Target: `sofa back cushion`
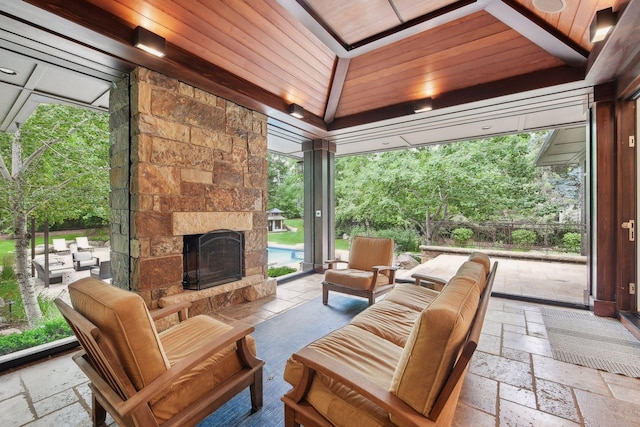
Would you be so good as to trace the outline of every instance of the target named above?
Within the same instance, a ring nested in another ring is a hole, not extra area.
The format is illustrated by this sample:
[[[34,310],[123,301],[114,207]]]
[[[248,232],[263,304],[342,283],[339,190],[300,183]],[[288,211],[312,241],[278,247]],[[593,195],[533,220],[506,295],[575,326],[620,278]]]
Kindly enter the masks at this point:
[[[135,388],[139,390],[152,381],[169,368],[169,363],[160,344],[156,329],[144,302],[140,296],[93,278],[83,278],[69,285],[69,291],[72,307],[99,328],[102,335],[111,348]]]
[[[486,283],[487,276],[483,265],[479,263],[467,261],[461,265],[457,271],[455,276],[461,277],[465,277],[473,280],[476,286],[478,286],[480,293],[484,290]]]
[[[454,276],[434,301],[420,314],[413,327],[395,371],[389,390],[417,411],[427,416],[452,369],[464,342],[478,306],[480,295],[479,289],[470,278]]]
[[[477,252],[472,252],[469,257],[468,260],[469,261],[481,264],[484,268],[484,272],[485,276],[489,274],[491,268],[491,264],[489,256],[483,253]]]
[[[349,268],[369,271],[373,266],[382,265],[391,266],[393,261],[394,241],[389,238],[379,238],[359,236],[355,236],[352,241],[350,249],[349,264]]]

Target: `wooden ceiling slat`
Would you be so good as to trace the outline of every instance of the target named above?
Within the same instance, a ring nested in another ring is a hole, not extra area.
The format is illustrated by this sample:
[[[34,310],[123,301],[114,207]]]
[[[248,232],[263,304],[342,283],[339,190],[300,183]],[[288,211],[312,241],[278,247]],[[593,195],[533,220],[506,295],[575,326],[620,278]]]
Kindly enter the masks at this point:
[[[577,1],[567,0],[565,9],[558,13],[547,13],[538,9],[533,6],[533,0],[517,0],[517,2],[545,21],[551,26],[587,50],[591,50],[591,45],[589,31],[589,25],[596,11],[614,6],[615,0],[603,0]]]
[[[408,71],[424,76],[443,69],[447,70],[456,67],[464,66],[471,62],[480,62],[489,60],[489,57],[506,49],[514,49],[529,44],[513,31],[504,31],[484,38],[474,40],[428,55],[416,57],[411,59],[368,74],[361,74],[357,77],[347,76],[349,86],[368,85],[379,79],[389,77],[398,78]]]
[[[434,0],[426,1],[404,0],[389,0],[394,4],[396,9],[404,22],[414,19],[420,16],[425,15],[441,8],[454,4],[458,0]]]
[[[174,2],[162,3],[163,9],[155,9],[150,5],[140,1],[120,0],[142,18],[142,12],[154,17],[158,24],[166,29],[161,34],[178,45],[274,93],[282,95],[288,93],[293,102],[304,100],[304,107],[315,114],[320,114],[324,111],[333,62],[330,58],[327,66],[326,51],[317,50],[323,58],[319,60],[309,54],[307,48],[296,50],[291,48],[297,46],[280,28],[268,34],[258,27],[264,27],[264,17],[260,16],[260,21],[251,22],[239,13],[224,4],[220,3],[213,9],[197,2]],[[93,0],[108,10],[118,3],[101,0]],[[235,6],[239,7],[245,4],[240,2],[231,2]],[[280,43],[278,36],[286,41]],[[247,31],[237,31],[244,27]],[[173,34],[166,34],[174,29]]]
[[[437,98],[440,94],[487,83],[494,79],[504,79],[554,66],[561,66],[562,62],[542,51],[534,45],[520,39],[515,39],[519,44],[511,44],[514,49],[510,49],[503,45],[495,45],[496,52],[483,59],[482,58],[452,67],[446,67],[431,71],[427,74],[423,73],[419,69],[415,69],[413,75],[391,75],[386,79],[381,79],[375,84],[368,85],[378,90],[370,90],[361,85],[351,87],[345,85],[337,116],[342,117],[381,107],[388,104],[389,96],[397,102],[410,101],[432,95]],[[507,62],[515,56],[526,56],[530,60],[525,64],[521,64],[515,61]],[[425,93],[424,87],[433,87],[438,89],[436,93],[431,94]],[[470,74],[469,69],[477,70]]]
[[[392,64],[401,64],[419,58],[424,58],[442,51],[448,51],[468,42],[485,38],[509,30],[509,28],[488,14],[482,12],[433,30],[422,33],[367,54],[362,55],[354,59],[350,69],[350,78],[355,78],[359,76],[386,69]]]
[[[333,33],[340,37],[342,41],[349,45],[402,24],[396,15],[388,0],[354,0],[347,2],[343,0],[304,0],[307,5],[318,15],[322,17]]]

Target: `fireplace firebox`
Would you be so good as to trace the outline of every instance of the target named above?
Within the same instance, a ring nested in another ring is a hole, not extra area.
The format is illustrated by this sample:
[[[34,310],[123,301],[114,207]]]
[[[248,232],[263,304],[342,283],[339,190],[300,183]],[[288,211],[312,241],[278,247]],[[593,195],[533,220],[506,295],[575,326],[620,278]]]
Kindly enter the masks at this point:
[[[183,277],[183,288],[193,290],[199,290],[216,286],[242,279],[243,266],[244,238],[243,233],[230,230],[217,230],[205,234],[184,236],[183,255],[184,272]]]

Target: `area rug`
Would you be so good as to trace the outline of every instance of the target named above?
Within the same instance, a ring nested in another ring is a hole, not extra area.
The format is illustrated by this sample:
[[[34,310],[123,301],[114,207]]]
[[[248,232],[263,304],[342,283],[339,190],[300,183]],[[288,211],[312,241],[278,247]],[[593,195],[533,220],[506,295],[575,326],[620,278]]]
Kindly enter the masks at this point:
[[[618,320],[595,316],[591,313],[543,308],[542,314],[554,359],[591,368],[636,378],[640,378],[640,343]]]
[[[253,415],[250,411],[251,406],[248,388],[237,395],[198,425],[200,427],[241,426],[245,427],[262,426],[284,426],[284,409],[280,397],[292,387],[282,379],[285,363],[289,356],[313,341],[345,325],[357,314],[367,307],[367,301],[360,299],[331,294],[328,306],[323,305],[320,297],[298,306],[257,325],[253,335],[256,340],[258,356],[266,362],[263,371],[263,393],[264,407]]]

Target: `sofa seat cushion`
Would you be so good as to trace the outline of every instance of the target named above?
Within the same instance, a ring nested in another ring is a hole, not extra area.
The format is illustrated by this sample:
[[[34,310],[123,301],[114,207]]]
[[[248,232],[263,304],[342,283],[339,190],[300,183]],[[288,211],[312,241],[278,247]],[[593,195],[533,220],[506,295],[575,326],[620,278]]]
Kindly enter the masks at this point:
[[[416,284],[396,284],[393,290],[385,297],[384,301],[391,301],[417,311],[421,311],[429,305],[440,293],[439,291],[415,285]]]
[[[342,363],[388,390],[390,385],[398,359],[402,353],[402,348],[361,328],[350,324],[325,336],[307,346]],[[317,374],[305,399],[319,412],[336,425],[371,426],[387,426],[392,425],[386,412],[347,387],[322,375]],[[285,364],[284,379],[293,386],[298,384],[302,375],[302,366],[293,355]]]
[[[373,275],[373,271],[366,271],[348,268],[350,269],[330,269],[325,272],[325,277],[324,281],[335,284],[344,286],[355,289],[361,289],[365,290],[370,288]],[[377,275],[376,283],[374,289],[380,286],[388,285],[390,281],[388,276],[381,273]]]
[[[420,312],[403,305],[384,299],[359,314],[353,318],[350,324],[358,327],[389,341],[398,346],[404,347],[407,339]]]
[[[187,374],[175,381],[169,390],[165,394],[151,402],[151,409],[159,420],[166,420],[181,411],[209,391],[241,369],[242,365],[236,353],[236,345],[232,344],[197,366]],[[200,315],[188,319],[163,332],[159,333],[159,337],[170,365],[173,366],[194,352],[199,352],[200,347],[215,340],[219,336],[233,328],[206,315]],[[256,347],[254,338],[248,335],[247,343],[252,354],[256,356]]]
[[[426,416],[430,411],[456,360],[476,312],[480,297],[479,289],[471,278],[454,276],[435,300],[420,314],[408,339],[396,369],[390,390],[414,409]]]

